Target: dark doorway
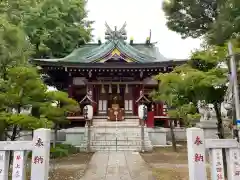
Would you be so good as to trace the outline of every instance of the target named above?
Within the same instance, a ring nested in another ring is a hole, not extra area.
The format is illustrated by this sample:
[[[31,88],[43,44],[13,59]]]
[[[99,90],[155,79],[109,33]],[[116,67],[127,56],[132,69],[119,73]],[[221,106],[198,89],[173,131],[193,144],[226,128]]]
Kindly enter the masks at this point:
[[[113,86],[112,89],[112,93],[109,93],[108,96],[108,108],[112,108],[113,103],[114,104],[118,104],[120,108],[124,108],[124,88],[120,86],[119,89],[119,93],[117,89],[118,89],[117,86]]]

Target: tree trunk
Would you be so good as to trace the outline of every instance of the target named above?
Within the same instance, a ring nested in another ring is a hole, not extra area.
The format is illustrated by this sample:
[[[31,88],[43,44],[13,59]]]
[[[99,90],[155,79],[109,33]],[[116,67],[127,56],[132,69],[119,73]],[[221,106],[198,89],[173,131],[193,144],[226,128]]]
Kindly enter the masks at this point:
[[[224,139],[224,131],[222,119],[221,114],[220,108],[220,104],[218,103],[214,103],[214,107],[216,114],[216,116],[218,121],[217,126],[219,139]],[[225,149],[222,149],[223,156],[223,160],[224,172],[226,179],[227,177],[227,166],[226,153]]]
[[[214,103],[214,108],[215,110],[218,123],[217,122],[218,135],[219,139],[224,139],[224,132],[222,118],[221,116],[220,105],[219,103]]]
[[[57,136],[58,129],[58,126],[55,122],[54,129],[54,133],[53,144],[53,148],[57,147],[56,146]]]
[[[33,116],[39,119],[40,119],[41,114],[40,113],[40,108],[38,107],[32,107],[31,114]],[[34,135],[34,130],[32,129],[31,131],[32,135],[32,139]]]
[[[172,146],[174,152],[177,152],[176,140],[174,130],[173,124],[173,120],[170,120],[170,130],[171,134]]]
[[[12,134],[10,139],[11,141],[15,141],[17,134],[17,130],[18,126],[16,125],[14,125],[12,130]]]
[[[0,122],[0,141],[5,141],[6,140],[5,135],[5,130],[6,126],[5,122],[1,121]]]
[[[16,125],[14,125],[12,130],[12,134],[10,138],[11,141],[15,141],[17,134],[18,126]],[[10,151],[9,156],[9,169],[13,161],[13,151]]]

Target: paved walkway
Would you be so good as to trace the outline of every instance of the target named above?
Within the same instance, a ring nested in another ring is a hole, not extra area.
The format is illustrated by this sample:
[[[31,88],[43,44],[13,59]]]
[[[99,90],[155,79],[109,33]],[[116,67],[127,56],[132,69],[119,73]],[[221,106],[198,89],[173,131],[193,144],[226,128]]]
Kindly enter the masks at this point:
[[[152,174],[147,165],[139,154],[140,153],[128,152],[96,152],[93,156],[91,160],[88,168],[85,174],[81,179],[82,180],[154,180]]]

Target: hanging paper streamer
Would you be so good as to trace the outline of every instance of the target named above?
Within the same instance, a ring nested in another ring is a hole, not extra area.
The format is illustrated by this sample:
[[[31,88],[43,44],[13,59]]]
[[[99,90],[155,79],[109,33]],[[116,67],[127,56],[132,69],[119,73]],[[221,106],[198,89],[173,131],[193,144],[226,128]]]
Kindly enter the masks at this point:
[[[102,83],[101,93],[105,93],[104,85]]]
[[[117,92],[119,95],[120,91],[120,87],[118,83],[117,85]]]
[[[112,93],[112,85],[110,83],[109,88],[109,93]]]
[[[128,86],[128,84],[126,84],[125,92],[126,94],[129,93]]]

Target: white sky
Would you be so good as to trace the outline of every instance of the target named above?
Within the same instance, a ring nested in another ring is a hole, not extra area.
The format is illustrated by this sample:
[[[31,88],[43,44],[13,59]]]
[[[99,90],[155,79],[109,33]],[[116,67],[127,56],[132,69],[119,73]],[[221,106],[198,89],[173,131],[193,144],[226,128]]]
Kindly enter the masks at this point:
[[[119,30],[126,20],[128,26],[126,27],[128,38],[134,37],[134,42],[142,43],[145,42],[147,36],[149,36],[149,30],[152,29],[152,42],[158,42],[157,46],[158,46],[160,51],[165,57],[170,58],[174,58],[181,59],[188,58],[192,50],[200,47],[200,39],[191,39],[191,38],[183,40],[180,36],[174,32],[169,30],[166,26],[166,20],[162,8],[162,4],[163,0],[88,0],[87,9],[90,11],[88,16],[90,20],[94,20],[95,22],[93,26],[94,30],[93,33],[95,42],[99,37],[104,42],[105,22],[106,21],[112,29],[117,26]]]

